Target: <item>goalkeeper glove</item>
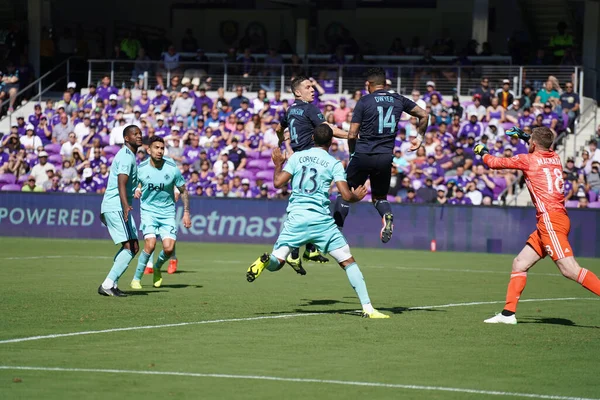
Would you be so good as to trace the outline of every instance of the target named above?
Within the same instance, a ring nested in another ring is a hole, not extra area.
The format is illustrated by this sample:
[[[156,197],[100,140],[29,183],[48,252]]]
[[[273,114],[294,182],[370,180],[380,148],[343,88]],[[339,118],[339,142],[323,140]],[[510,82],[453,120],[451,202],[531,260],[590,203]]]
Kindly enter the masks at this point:
[[[531,136],[519,128],[515,126],[513,126],[513,127],[505,132],[506,134],[507,135],[511,137],[516,137],[515,136],[524,141],[528,144],[531,137]]]
[[[489,151],[486,145],[480,143],[480,144],[475,145],[473,149],[475,154],[483,157],[485,154],[489,154]]]

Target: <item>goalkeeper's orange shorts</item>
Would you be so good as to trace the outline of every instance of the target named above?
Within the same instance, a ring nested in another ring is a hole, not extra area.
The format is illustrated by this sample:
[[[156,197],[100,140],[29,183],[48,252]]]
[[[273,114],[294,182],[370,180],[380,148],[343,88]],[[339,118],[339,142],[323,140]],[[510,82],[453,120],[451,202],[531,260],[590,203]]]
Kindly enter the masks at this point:
[[[570,221],[567,215],[560,213],[544,213],[538,220],[537,229],[528,237],[527,244],[531,246],[542,259],[547,255],[551,257],[553,261],[555,261],[574,255],[568,240],[568,235],[570,231]]]

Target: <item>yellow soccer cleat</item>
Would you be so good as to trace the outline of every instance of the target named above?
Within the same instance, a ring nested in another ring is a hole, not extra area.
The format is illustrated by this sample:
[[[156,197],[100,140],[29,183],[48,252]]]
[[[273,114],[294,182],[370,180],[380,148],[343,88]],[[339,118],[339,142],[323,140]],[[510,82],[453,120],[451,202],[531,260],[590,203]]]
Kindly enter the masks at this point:
[[[142,289],[142,286],[140,280],[137,280],[135,279],[131,281],[130,286],[132,289],[136,289],[137,290]]]
[[[317,250],[313,251],[309,251],[307,248],[303,254],[303,259],[307,261],[311,261],[319,263],[325,263],[329,262],[329,259],[327,258],[321,253]]]
[[[160,288],[162,283],[162,274],[160,269],[156,268],[153,271],[153,286],[156,288]]]
[[[390,316],[382,313],[374,309],[372,310],[374,311],[367,313],[369,312],[363,311],[362,316],[363,318],[380,319],[385,319],[390,318]]]
[[[269,261],[270,257],[269,253],[265,253],[260,257],[248,268],[246,276],[248,282],[253,282],[262,272],[266,266]]]
[[[306,275],[306,271],[303,267],[301,258],[299,257],[296,259],[292,258],[291,252],[286,259],[286,262],[293,268],[295,272],[301,275]]]

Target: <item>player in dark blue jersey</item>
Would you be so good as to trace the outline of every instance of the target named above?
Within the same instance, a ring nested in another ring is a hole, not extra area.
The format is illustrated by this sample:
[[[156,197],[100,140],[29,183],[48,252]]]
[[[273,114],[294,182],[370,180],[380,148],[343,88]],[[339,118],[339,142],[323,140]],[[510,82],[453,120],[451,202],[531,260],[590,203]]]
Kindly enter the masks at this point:
[[[313,104],[315,96],[315,90],[313,81],[309,78],[305,76],[298,76],[291,81],[291,89],[295,98],[294,102],[287,110],[276,130],[280,141],[280,145],[285,142],[287,148],[294,152],[302,151],[311,149],[315,146],[313,138],[314,129],[320,125],[326,123],[325,119],[319,108]],[[313,244],[307,244],[303,257],[304,259],[323,263],[329,261],[316,248]],[[301,267],[301,262],[299,254],[299,249],[294,249],[287,258],[288,263],[295,269]],[[330,125],[334,133],[334,137],[347,139],[348,135],[345,131]]]
[[[352,189],[365,184],[370,178],[372,199],[374,205],[382,218],[383,226],[379,236],[383,243],[387,243],[391,238],[393,230],[393,216],[390,204],[387,199],[391,177],[391,167],[398,123],[403,111],[418,118],[418,136],[412,142],[411,151],[416,151],[421,145],[428,123],[428,116],[426,111],[418,106],[414,102],[391,90],[385,90],[386,81],[384,69],[379,68],[371,68],[367,74],[368,89],[369,94],[361,97],[355,106],[348,136],[348,141],[351,157],[346,171],[348,184]],[[334,212],[334,218],[339,228],[343,227],[344,221],[349,211],[349,204],[339,196],[336,201]]]

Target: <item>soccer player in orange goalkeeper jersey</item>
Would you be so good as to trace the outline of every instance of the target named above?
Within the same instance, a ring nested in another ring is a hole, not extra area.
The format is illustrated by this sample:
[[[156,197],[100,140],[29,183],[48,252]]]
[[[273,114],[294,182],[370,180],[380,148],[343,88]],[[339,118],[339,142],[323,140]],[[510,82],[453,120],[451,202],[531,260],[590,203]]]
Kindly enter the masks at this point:
[[[590,291],[600,296],[600,281],[595,274],[580,266],[575,259],[568,238],[570,223],[564,203],[562,168],[560,157],[551,149],[554,138],[553,132],[547,127],[533,128],[531,137],[516,127],[506,132],[509,135],[518,137],[530,143],[528,153],[509,158],[500,158],[490,155],[485,145],[479,144],[474,147],[475,153],[482,156],[484,163],[492,169],[517,169],[523,171],[526,183],[537,212],[537,228],[529,237],[525,246],[513,262],[511,277],[508,287],[505,307],[501,313],[483,322],[492,323],[517,324],[515,314],[518,302],[526,284],[527,272],[539,260],[546,256],[550,256],[564,276],[577,282]]]

